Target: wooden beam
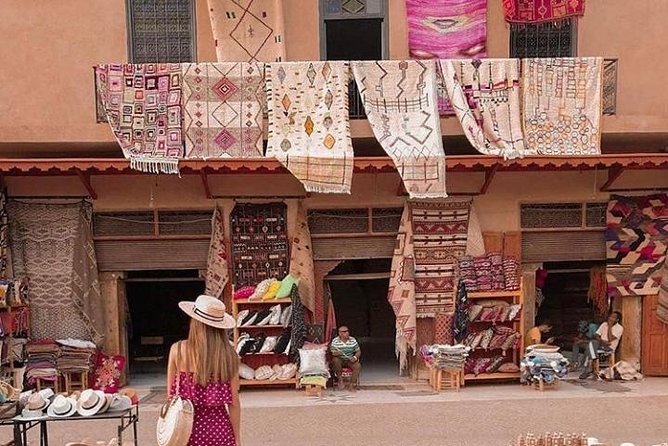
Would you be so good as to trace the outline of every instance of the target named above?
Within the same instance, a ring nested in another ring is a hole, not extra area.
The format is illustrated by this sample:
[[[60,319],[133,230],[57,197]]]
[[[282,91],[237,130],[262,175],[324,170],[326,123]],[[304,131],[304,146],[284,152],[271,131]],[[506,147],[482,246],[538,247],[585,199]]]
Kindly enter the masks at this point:
[[[605,192],[609,191],[611,185],[615,181],[620,177],[624,170],[624,168],[620,166],[611,166],[608,170],[608,178],[606,182],[601,186],[600,191]]]
[[[365,273],[351,274],[329,275],[324,278],[325,281],[335,281],[358,280],[370,280],[385,279],[390,277],[390,272],[385,272],[383,273]]]
[[[481,188],[479,193],[480,195],[484,195],[487,191],[489,188],[494,177],[500,166],[499,164],[494,164],[493,166],[485,171],[485,180]]]
[[[98,196],[91,183],[90,178],[90,174],[83,171],[79,169],[75,169],[80,180],[87,191],[91,199],[96,200]]]
[[[212,199],[214,198],[211,192],[206,169],[201,169],[200,174],[206,198],[208,199]]]

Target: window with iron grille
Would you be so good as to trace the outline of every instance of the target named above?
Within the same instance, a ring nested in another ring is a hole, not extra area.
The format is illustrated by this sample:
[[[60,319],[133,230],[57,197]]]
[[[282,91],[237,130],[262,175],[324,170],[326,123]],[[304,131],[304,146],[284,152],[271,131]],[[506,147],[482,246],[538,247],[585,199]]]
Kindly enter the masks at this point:
[[[546,203],[522,204],[520,218],[522,230],[534,230],[563,228],[582,229],[605,228],[606,222],[607,203],[603,202],[591,202],[587,203]]]
[[[126,0],[128,19],[128,31],[130,60],[134,63],[148,63],[159,62],[166,63],[189,62],[195,61],[195,23],[194,0]]]
[[[535,58],[558,57],[575,57],[577,45],[576,24],[576,19],[567,19],[556,22],[549,22],[534,24],[511,24],[510,37],[510,57],[515,58]]]

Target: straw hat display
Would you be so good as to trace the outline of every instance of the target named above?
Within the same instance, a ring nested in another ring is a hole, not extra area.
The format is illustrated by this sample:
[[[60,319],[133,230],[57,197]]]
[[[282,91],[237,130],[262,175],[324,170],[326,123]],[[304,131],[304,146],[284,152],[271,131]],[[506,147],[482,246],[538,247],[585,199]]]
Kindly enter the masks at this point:
[[[100,412],[104,408],[107,403],[107,399],[103,391],[88,389],[82,392],[77,405],[77,412],[82,416],[93,416]]]
[[[66,396],[61,394],[56,396],[53,400],[49,406],[47,410],[47,416],[55,418],[64,418],[72,416],[77,410],[77,400],[71,397]]]

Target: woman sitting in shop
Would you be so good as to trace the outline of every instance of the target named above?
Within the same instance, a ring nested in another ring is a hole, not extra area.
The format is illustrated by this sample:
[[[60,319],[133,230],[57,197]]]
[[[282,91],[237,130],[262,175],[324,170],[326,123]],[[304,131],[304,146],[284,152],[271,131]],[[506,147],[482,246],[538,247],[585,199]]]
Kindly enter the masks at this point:
[[[241,408],[238,394],[239,384],[239,358],[229,340],[228,330],[234,327],[235,321],[233,317],[225,312],[225,304],[212,296],[200,295],[195,302],[180,302],[179,307],[191,317],[189,335],[187,340],[176,343],[172,346],[169,357],[167,382],[170,396],[177,394],[191,401],[194,407],[194,421],[188,446],[239,446]]]
[[[551,332],[553,327],[550,321],[546,319],[544,319],[536,326],[528,330],[526,334],[526,345],[547,344],[553,344],[555,340],[552,336],[543,342],[542,338],[543,334]]]

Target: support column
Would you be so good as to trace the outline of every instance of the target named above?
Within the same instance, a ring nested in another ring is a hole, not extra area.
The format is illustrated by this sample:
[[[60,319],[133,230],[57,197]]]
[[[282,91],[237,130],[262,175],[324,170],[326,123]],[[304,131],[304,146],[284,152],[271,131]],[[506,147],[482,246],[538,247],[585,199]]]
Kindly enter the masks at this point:
[[[125,321],[126,308],[125,286],[122,280],[125,274],[121,272],[99,272],[100,289],[105,319],[104,342],[102,346],[103,351],[110,355],[121,355],[126,357],[126,368],[121,379],[122,384],[127,383],[127,363],[129,362]]]
[[[542,265],[542,263],[526,263],[522,265],[522,270],[524,302],[523,307],[524,325],[523,330],[527,330],[535,325],[536,309],[536,290],[535,286],[536,280],[536,272]],[[525,336],[523,332],[521,336]]]
[[[314,260],[315,304],[314,323],[324,322],[325,314],[325,306],[329,303],[324,301],[324,278],[343,261],[340,260]]]
[[[641,360],[642,321],[642,296],[625,296],[616,301],[621,303],[619,310],[622,314],[622,325],[625,329],[617,352],[619,359],[630,360]]]

